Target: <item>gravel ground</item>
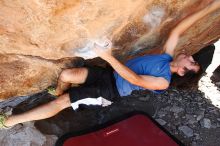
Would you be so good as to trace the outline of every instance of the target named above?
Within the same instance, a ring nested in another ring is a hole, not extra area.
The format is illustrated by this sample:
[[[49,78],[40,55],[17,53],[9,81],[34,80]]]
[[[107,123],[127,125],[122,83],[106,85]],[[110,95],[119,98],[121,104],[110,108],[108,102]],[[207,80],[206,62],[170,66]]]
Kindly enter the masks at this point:
[[[200,90],[178,90],[172,87],[163,94],[154,94],[148,91],[136,91],[130,96],[122,98],[110,106],[105,108],[95,107],[91,109],[83,109],[73,112],[71,108],[64,111],[52,118],[35,122],[35,126],[45,135],[55,135],[58,137],[69,131],[77,131],[101,124],[127,113],[134,111],[142,111],[147,113],[168,131],[187,146],[219,146],[220,140],[220,113],[219,104],[220,99],[219,89],[212,84],[208,76],[204,76],[200,82]],[[18,113],[25,111],[32,107],[30,103],[35,103],[34,106],[52,99],[42,93],[29,99],[28,101],[19,105],[14,111]],[[39,98],[37,98],[44,95],[44,102]]]
[[[36,133],[40,139],[45,141],[45,143],[40,143],[36,144],[36,135],[32,135],[32,137],[27,138],[24,143],[31,145],[35,142],[36,145],[53,145],[57,138],[68,131],[76,131],[88,128],[92,126],[101,124],[127,113],[134,111],[143,111],[147,113],[178,139],[187,146],[219,146],[220,140],[220,111],[219,107],[220,103],[220,99],[219,88],[212,84],[208,76],[204,76],[200,82],[200,90],[178,90],[174,88],[171,88],[162,94],[154,94],[148,91],[136,91],[130,96],[122,98],[110,106],[105,108],[95,107],[92,109],[86,109],[75,112],[70,108],[64,111],[52,118],[35,122],[35,127],[32,127],[34,123],[30,124],[24,124],[23,128],[17,126],[9,131],[0,131],[1,135],[0,139],[2,146],[9,146],[11,145],[16,146],[24,139],[20,137],[20,141],[17,140],[19,136],[22,137],[27,134]],[[41,104],[54,99],[44,92],[31,97],[20,104],[12,111],[15,113],[19,113],[30,109]],[[3,103],[8,106],[2,109],[9,111],[10,112],[9,104]],[[33,142],[27,143],[28,139]],[[13,134],[16,133],[17,137]],[[23,100],[19,100],[20,103]],[[10,102],[14,104],[12,100]]]

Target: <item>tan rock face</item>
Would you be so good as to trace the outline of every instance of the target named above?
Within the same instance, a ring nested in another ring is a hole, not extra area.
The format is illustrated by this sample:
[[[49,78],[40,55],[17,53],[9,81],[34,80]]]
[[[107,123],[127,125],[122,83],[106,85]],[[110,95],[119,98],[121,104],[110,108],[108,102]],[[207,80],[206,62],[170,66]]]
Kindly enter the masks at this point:
[[[79,56],[83,51],[85,53],[90,48],[89,44],[90,40],[99,39],[103,37],[109,38],[118,49],[115,54],[118,58],[125,59],[140,53],[149,53],[156,50],[158,52],[166,39],[171,29],[186,16],[202,8],[203,6],[208,4],[211,0],[165,0],[121,0],[117,1],[113,0],[73,0],[0,0],[0,66],[0,78],[1,82],[0,89],[0,98],[7,98],[13,96],[30,94],[41,90],[52,83],[52,78],[56,80],[57,74],[61,71],[62,61],[58,63],[54,61],[62,58]],[[182,37],[177,48],[177,52],[184,47],[191,55],[220,36],[220,11],[216,11],[202,19],[190,28]],[[96,57],[91,55],[90,58]]]
[[[48,86],[56,83],[56,80],[59,74],[62,70],[62,68],[73,67],[81,66],[83,62],[82,59],[78,58],[77,57],[73,59],[67,58],[54,61],[55,60],[48,60],[38,57],[29,56],[15,55],[0,55],[0,83],[1,81],[0,88],[0,95],[1,99],[6,99],[10,97],[16,96],[20,96],[35,93],[48,87]]]

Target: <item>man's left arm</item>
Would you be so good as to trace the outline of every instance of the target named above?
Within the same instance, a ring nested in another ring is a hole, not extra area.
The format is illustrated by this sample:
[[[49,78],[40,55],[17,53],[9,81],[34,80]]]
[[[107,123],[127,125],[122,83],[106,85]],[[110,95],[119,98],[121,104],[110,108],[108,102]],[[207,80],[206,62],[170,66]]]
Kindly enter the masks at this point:
[[[187,17],[178,24],[171,32],[163,48],[166,53],[172,56],[174,55],[174,50],[177,45],[178,42],[181,35],[189,28],[195,23],[202,18],[207,15],[219,9],[220,7],[220,0],[214,0],[213,2],[204,8]]]

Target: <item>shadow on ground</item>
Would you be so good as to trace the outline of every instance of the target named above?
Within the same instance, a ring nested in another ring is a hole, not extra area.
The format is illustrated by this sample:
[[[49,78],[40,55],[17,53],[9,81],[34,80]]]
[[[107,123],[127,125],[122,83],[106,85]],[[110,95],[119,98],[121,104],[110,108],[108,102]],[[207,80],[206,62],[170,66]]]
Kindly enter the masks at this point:
[[[54,117],[48,119],[35,122],[35,125],[42,133],[47,134],[60,136],[70,131],[77,131],[92,127],[95,125],[102,124],[115,118],[121,115],[134,111],[142,111],[149,114],[153,118],[173,135],[186,145],[201,146],[218,146],[220,142],[219,136],[220,134],[220,111],[217,107],[213,106],[209,100],[205,98],[205,95],[201,91],[197,90],[178,90],[174,88],[171,88],[162,94],[154,94],[148,91],[136,91],[130,96],[122,98],[110,106],[105,108],[95,107],[91,109],[81,109],[77,111],[74,111],[70,108],[63,111]],[[46,93],[40,93],[30,98],[16,107],[13,112],[18,113],[26,111],[34,107],[54,99]]]

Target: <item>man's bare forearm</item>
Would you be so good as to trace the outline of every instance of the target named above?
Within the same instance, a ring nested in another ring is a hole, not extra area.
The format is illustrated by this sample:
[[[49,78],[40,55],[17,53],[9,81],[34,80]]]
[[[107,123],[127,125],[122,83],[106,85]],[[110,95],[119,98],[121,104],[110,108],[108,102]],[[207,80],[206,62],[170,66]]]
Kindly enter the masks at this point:
[[[101,57],[109,63],[118,74],[126,80],[133,84],[136,84],[137,80],[140,78],[139,75],[138,75],[126,66],[119,61],[114,57],[110,55],[107,56],[103,57],[105,58]]]
[[[199,11],[186,18],[181,22],[177,25],[177,26],[173,31],[173,33],[178,33],[180,35],[184,32],[192,25],[197,21],[204,17],[205,16],[220,8],[220,3],[216,1],[216,2],[211,3],[211,4]]]
[[[164,46],[164,51],[172,56],[174,52],[174,50],[178,42],[180,35],[181,35],[191,26],[196,22],[205,16],[220,8],[220,0],[217,0],[215,1],[206,7],[199,11],[189,16],[180,22],[171,32],[168,39],[167,40]]]

